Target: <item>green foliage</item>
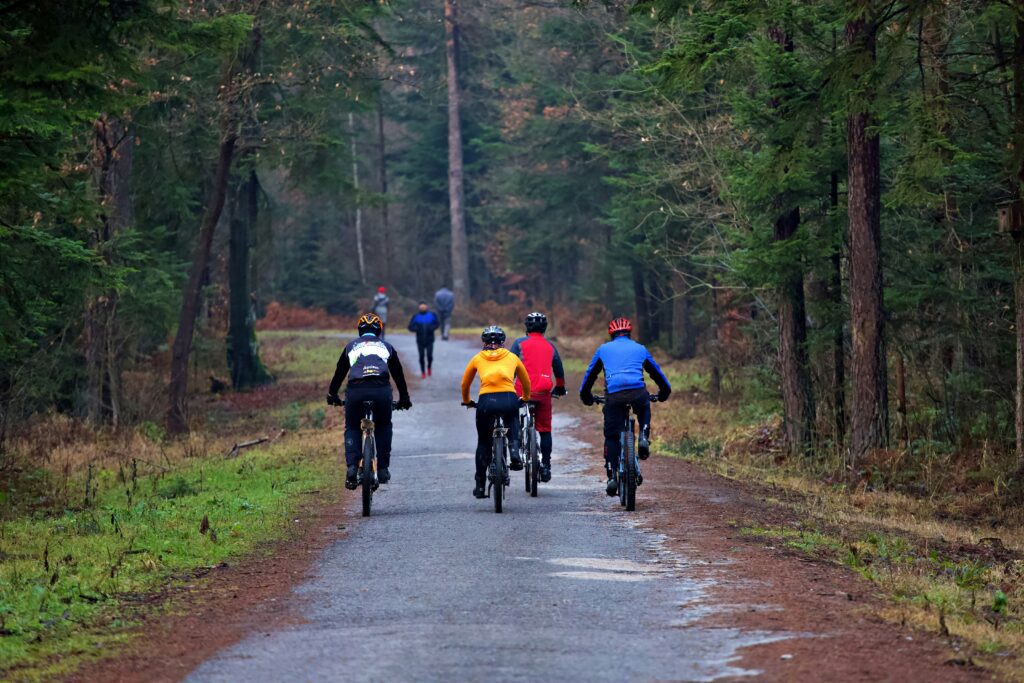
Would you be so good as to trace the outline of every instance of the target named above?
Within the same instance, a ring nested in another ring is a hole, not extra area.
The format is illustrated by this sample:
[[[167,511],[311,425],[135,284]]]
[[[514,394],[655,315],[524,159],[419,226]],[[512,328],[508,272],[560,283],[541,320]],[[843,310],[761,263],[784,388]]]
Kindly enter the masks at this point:
[[[153,473],[138,477],[138,495],[126,501],[123,488],[114,477],[100,477],[94,505],[88,509],[69,509],[55,516],[25,517],[4,521],[0,545],[0,627],[5,635],[0,640],[0,671],[7,671],[30,662],[90,650],[82,644],[120,639],[129,624],[115,621],[120,600],[151,592],[194,570],[252,551],[262,541],[279,536],[289,527],[303,492],[331,486],[337,471],[329,459],[313,459],[306,453],[279,449],[248,452],[239,459],[215,459],[189,463],[165,478]],[[202,519],[208,519],[208,529],[203,529]]]

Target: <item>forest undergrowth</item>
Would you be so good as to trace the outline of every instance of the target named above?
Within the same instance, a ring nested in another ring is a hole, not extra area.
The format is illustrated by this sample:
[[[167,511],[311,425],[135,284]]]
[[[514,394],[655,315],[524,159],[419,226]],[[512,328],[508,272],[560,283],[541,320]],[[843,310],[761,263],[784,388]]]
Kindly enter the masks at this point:
[[[9,446],[12,464],[3,472],[0,513],[0,679],[39,680],[70,672],[88,659],[116,654],[132,637],[140,609],[159,612],[175,609],[174,591],[227,562],[267,551],[270,542],[290,538],[296,519],[307,505],[326,505],[339,499],[342,479],[338,462],[341,415],[324,409],[321,398],[338,352],[338,340],[288,331],[261,334],[264,356],[279,378],[275,384],[246,392],[197,394],[193,400],[193,429],[189,438],[169,440],[155,421],[145,421],[131,430],[97,432],[61,415],[42,416],[23,428]],[[266,439],[247,448],[235,445]]]

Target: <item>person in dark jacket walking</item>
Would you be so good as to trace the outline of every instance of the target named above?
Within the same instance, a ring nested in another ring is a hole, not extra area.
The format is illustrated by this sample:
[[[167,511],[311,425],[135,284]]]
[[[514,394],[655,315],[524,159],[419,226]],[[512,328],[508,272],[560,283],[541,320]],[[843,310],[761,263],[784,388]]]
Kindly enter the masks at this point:
[[[420,302],[417,313],[412,317],[408,326],[408,330],[415,333],[421,371],[421,377],[425,378],[432,374],[433,348],[435,337],[435,332],[441,325],[436,313],[429,311],[426,302]]]
[[[330,385],[327,400],[328,405],[343,405],[338,393],[343,381],[348,377],[345,402],[345,454],[347,467],[345,487],[351,489],[356,489],[358,463],[361,455],[361,421],[364,416],[363,401],[372,401],[378,464],[378,480],[382,485],[390,480],[389,468],[392,443],[392,393],[390,384],[393,379],[399,394],[397,410],[408,410],[412,405],[403,369],[397,352],[391,344],[381,339],[384,326],[377,314],[362,315],[357,326],[359,337],[346,345],[340,357]]]
[[[451,326],[451,319],[455,303],[455,297],[453,292],[443,285],[435,294],[435,309],[440,318],[441,328],[442,340],[448,340]]]

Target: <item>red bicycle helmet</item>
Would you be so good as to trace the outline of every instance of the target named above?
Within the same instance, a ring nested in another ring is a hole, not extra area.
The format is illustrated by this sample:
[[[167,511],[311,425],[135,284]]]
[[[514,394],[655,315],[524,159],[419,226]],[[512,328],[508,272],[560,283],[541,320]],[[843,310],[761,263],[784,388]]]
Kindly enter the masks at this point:
[[[611,321],[608,326],[608,333],[610,336],[614,336],[619,333],[632,333],[632,326],[630,321],[624,317],[618,317]]]

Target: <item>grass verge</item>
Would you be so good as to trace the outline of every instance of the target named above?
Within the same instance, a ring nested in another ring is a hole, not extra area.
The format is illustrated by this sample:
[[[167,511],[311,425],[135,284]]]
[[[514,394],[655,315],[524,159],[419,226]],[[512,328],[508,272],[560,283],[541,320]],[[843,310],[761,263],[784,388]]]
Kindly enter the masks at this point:
[[[743,534],[771,542],[819,559],[835,562],[851,568],[879,588],[885,601],[881,616],[904,625],[935,631],[950,638],[952,646],[961,653],[961,662],[984,665],[1014,681],[1024,678],[1018,659],[1024,647],[1023,594],[1019,576],[1024,566],[1019,560],[999,560],[997,547],[986,558],[928,547],[915,538],[897,534],[784,527],[763,527],[755,525],[741,528]]]
[[[73,669],[80,658],[128,637],[124,606],[193,576],[193,572],[257,550],[262,543],[287,536],[294,512],[308,495],[339,486],[338,469],[328,456],[312,457],[293,447],[281,446],[228,459],[216,457],[181,464],[171,472],[146,475],[105,470],[94,476],[87,505],[58,514],[15,519],[0,523],[0,658],[5,676],[28,681]]]

